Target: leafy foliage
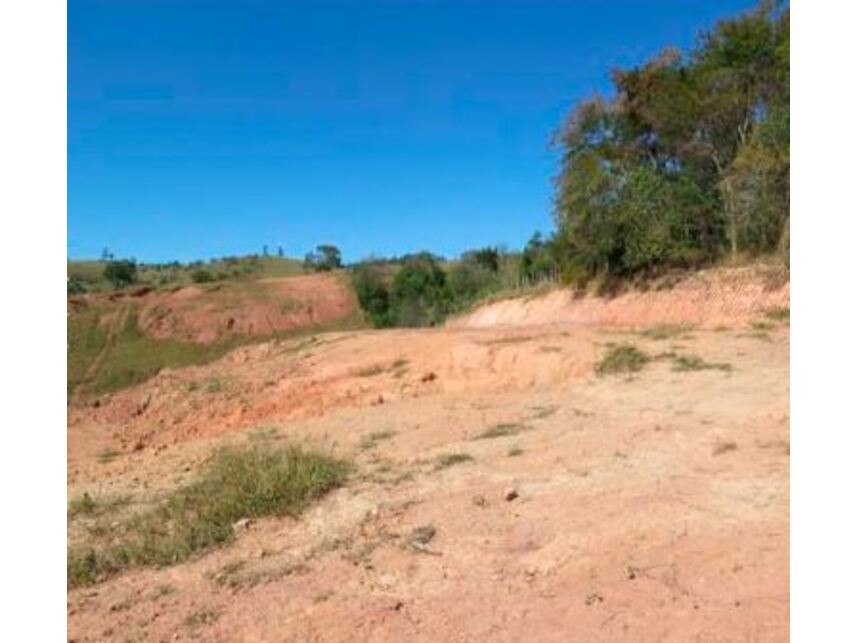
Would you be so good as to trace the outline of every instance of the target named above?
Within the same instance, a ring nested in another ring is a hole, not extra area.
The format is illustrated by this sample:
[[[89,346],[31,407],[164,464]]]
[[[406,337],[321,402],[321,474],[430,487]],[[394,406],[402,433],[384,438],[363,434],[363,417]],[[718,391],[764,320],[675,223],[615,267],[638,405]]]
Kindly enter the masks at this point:
[[[136,281],[137,273],[137,267],[136,262],[129,260],[109,261],[104,268],[104,277],[117,289],[131,284]]]
[[[557,138],[563,152],[555,202],[557,229],[552,259],[568,274],[628,276],[670,266],[688,267],[730,253],[787,252],[789,199],[789,11],[765,2],[753,11],[718,24],[687,54],[669,48],[640,67],[612,72],[616,95],[610,100],[596,98],[583,101],[573,110]],[[532,240],[525,253],[522,269],[532,271],[549,264],[539,240]]]
[[[334,245],[320,245],[316,247],[316,251],[308,253],[305,258],[304,265],[305,270],[310,271],[328,271],[337,269],[342,267],[341,254],[340,250]]]

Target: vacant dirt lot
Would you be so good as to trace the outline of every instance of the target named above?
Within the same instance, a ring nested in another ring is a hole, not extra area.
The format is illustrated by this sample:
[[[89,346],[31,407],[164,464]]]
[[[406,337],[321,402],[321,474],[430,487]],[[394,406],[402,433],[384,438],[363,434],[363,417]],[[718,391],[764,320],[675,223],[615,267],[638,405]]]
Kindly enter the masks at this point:
[[[191,477],[215,445],[295,441],[352,458],[357,466],[347,486],[327,496],[299,519],[267,519],[251,523],[232,544],[171,568],[133,570],[103,583],[68,593],[69,637],[76,641],[656,641],[786,641],[789,622],[789,326],[763,316],[766,304],[732,308],[711,324],[682,328],[653,328],[654,312],[636,327],[603,323],[458,324],[444,329],[334,333],[243,348],[210,365],[165,372],[141,385],[69,411],[69,495],[128,499],[116,518],[151,504]],[[612,347],[630,343],[652,358],[638,373],[596,376],[595,366]],[[86,522],[74,518],[68,527],[71,542],[86,541]],[[695,321],[667,313],[664,321]]]

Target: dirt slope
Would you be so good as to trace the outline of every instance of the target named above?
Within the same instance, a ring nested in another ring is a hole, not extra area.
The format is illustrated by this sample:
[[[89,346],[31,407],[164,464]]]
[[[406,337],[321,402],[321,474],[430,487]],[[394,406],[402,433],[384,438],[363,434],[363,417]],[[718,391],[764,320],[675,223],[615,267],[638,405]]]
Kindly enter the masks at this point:
[[[743,268],[707,270],[672,279],[665,279],[645,290],[636,290],[611,297],[577,296],[569,290],[556,290],[543,296],[509,299],[484,306],[473,312],[450,321],[447,326],[459,328],[481,328],[499,326],[527,326],[548,323],[643,326],[661,323],[689,323],[705,325],[710,327],[740,323],[769,309],[789,305],[790,286],[779,269],[752,266]]]
[[[241,533],[236,543],[173,568],[135,570],[92,588],[69,591],[69,635],[76,641],[130,640],[151,641],[788,641],[789,595],[789,326],[749,309],[722,315],[729,325],[645,336],[618,325],[559,323],[511,327],[349,332],[242,348],[210,365],[162,373],[149,382],[69,412],[69,493],[132,497],[131,512],[189,478],[214,446],[227,442],[292,440],[317,445],[354,459],[357,469],[350,482],[299,519],[260,520]],[[616,343],[631,343],[656,359],[635,376],[596,377],[594,364]],[[410,546],[412,529],[429,524],[437,530],[428,552]],[[676,355],[693,356],[726,369],[676,371]],[[473,460],[442,468],[437,458],[452,453],[470,454]],[[479,440],[482,431],[503,424],[509,436]],[[659,321],[681,321],[667,304]],[[98,455],[113,451],[121,454],[107,461]],[[69,537],[84,537],[72,523]]]
[[[240,282],[229,282],[187,286],[164,292],[147,288],[107,295],[88,295],[70,300],[69,313],[74,315],[81,301],[96,304],[134,302],[139,308],[139,322],[143,331],[158,339],[174,338],[202,343],[210,343],[233,335],[267,335],[325,324],[358,314],[358,305],[352,292],[341,275],[324,273]]]

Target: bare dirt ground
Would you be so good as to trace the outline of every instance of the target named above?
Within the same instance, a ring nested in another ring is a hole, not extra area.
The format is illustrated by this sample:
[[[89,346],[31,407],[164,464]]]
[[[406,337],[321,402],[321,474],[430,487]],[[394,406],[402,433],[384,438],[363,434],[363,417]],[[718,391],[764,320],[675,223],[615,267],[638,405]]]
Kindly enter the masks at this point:
[[[213,447],[228,442],[289,440],[318,446],[354,459],[357,467],[347,486],[328,495],[300,518],[255,521],[230,545],[171,568],[133,570],[106,582],[68,593],[69,638],[78,641],[787,641],[789,618],[789,326],[762,319],[765,307],[788,301],[788,284],[759,291],[749,306],[733,306],[713,324],[648,337],[621,323],[539,323],[473,328],[461,320],[445,329],[334,333],[243,348],[208,366],[163,372],[149,382],[69,411],[69,495],[132,496],[130,510],[147,505],[190,477]],[[676,371],[670,359],[656,359],[634,376],[595,376],[593,367],[613,343],[631,343],[653,356],[670,352],[730,366],[731,370]],[[672,311],[688,294],[678,290],[673,302],[659,293],[658,307]],[[506,436],[479,439],[479,434],[499,424]],[[445,466],[449,454],[468,454],[472,459]],[[69,539],[86,538],[72,522]]]

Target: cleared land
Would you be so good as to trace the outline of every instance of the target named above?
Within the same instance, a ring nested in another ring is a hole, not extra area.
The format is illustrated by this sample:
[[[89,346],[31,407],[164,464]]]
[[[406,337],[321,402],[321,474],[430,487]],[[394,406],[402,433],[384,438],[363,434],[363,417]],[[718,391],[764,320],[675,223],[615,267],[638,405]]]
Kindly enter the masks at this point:
[[[352,465],[346,477],[298,514],[237,520],[223,546],[201,549],[175,565],[135,564],[93,585],[69,589],[69,636],[77,641],[127,640],[288,641],[587,641],[788,640],[789,615],[789,359],[788,286],[749,282],[738,289],[714,274],[704,288],[726,310],[708,325],[673,313],[690,294],[680,288],[645,298],[612,299],[609,321],[549,323],[557,318],[556,295],[530,301],[526,320],[500,326],[485,324],[485,308],[442,329],[333,332],[239,347],[211,364],[163,371],[142,384],[69,408],[69,540],[72,547],[115,539],[123,526],[161,510],[205,478],[214,451],[224,446],[275,451],[296,444]]]

